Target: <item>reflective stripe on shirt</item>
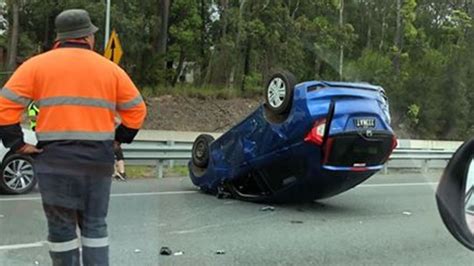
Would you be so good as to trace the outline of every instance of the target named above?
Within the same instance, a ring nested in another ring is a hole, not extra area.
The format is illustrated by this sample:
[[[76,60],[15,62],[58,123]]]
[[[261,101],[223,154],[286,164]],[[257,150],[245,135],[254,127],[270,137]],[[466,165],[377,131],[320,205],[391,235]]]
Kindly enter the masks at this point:
[[[11,90],[5,87],[4,86],[2,90],[0,90],[0,96],[4,96],[3,97],[16,103],[26,107],[27,106],[30,104],[31,101],[32,100],[25,97],[21,96],[17,94]]]
[[[38,141],[42,141],[65,140],[87,140],[98,141],[113,140],[115,136],[115,132],[95,132],[73,131],[65,131],[63,132],[38,132],[36,133]]]
[[[82,97],[77,97],[63,96],[61,97],[51,97],[42,99],[37,102],[38,106],[41,107],[53,106],[68,105],[85,106],[105,108],[115,110],[116,105],[113,103],[103,99],[90,98]]]

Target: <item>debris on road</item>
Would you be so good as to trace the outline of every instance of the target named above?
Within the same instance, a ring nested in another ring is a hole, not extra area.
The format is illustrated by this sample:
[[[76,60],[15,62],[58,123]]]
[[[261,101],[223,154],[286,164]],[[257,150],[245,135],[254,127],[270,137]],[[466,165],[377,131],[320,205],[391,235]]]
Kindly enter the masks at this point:
[[[225,199],[232,198],[232,194],[227,191],[223,185],[220,185],[217,187],[218,191],[216,195],[217,198],[220,199]]]
[[[303,224],[303,221],[297,220],[292,220],[291,223],[294,224]]]
[[[140,249],[136,249],[135,248],[134,253],[141,253],[141,250]]]
[[[39,261],[34,261],[34,265],[39,265],[40,264]]]
[[[5,218],[5,215],[1,214],[0,215],[0,219],[3,218]]]
[[[184,252],[182,251],[176,251],[178,252],[174,252],[173,255],[176,256],[180,256],[184,254]]]
[[[275,211],[275,208],[272,206],[265,206],[261,208],[260,211]]]
[[[160,251],[160,255],[168,256],[173,254],[172,250],[168,247],[165,246],[161,248]]]
[[[401,214],[408,216],[412,215],[412,213],[408,211],[403,211],[403,213]]]
[[[225,251],[223,250],[217,250],[215,253],[218,255],[224,255],[225,253]]]

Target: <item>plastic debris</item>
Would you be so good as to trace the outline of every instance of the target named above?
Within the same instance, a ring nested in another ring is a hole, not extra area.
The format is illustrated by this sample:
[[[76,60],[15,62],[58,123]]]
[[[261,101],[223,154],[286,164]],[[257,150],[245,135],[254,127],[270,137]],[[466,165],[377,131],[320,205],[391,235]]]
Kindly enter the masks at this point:
[[[402,214],[408,216],[412,215],[412,213],[408,211],[403,211]]]
[[[225,253],[225,251],[223,250],[217,250],[216,253],[218,255],[224,255]]]
[[[0,219],[3,218],[5,218],[5,215],[1,214],[0,215]]]
[[[184,254],[184,252],[182,251],[178,251],[172,254],[175,256],[180,256]]]
[[[142,251],[140,249],[136,249],[135,248],[134,253],[140,253]]]
[[[275,211],[275,208],[272,206],[265,206],[261,208],[260,211]]]
[[[165,246],[161,248],[160,251],[160,255],[168,256],[173,254],[172,250],[168,247]]]
[[[303,224],[303,221],[297,220],[292,220],[291,223],[294,224]]]
[[[34,265],[39,265],[40,264],[39,261],[34,261]]]

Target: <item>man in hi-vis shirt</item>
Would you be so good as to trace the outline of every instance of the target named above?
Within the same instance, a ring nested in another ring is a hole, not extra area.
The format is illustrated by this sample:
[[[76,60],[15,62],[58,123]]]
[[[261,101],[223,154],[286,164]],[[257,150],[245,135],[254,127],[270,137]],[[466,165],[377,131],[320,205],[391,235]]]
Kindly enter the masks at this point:
[[[108,237],[106,219],[110,195],[111,179],[114,169],[114,156],[113,145],[132,142],[143,122],[146,115],[146,107],[139,92],[129,77],[120,67],[93,51],[94,43],[94,33],[98,30],[92,23],[86,10],[73,9],[64,11],[57,16],[55,22],[57,37],[57,42],[52,50],[29,59],[18,68],[0,92],[0,134],[5,146],[22,154],[34,154],[36,171],[45,214],[48,222],[48,239],[53,265],[80,265],[79,248],[82,244],[82,258],[84,265],[109,265],[108,252]],[[24,143],[20,123],[21,115],[32,100],[40,109],[36,127],[37,146]],[[120,116],[122,123],[116,128],[114,124],[114,117],[117,112]],[[76,226],[80,228],[81,236],[76,235]]]

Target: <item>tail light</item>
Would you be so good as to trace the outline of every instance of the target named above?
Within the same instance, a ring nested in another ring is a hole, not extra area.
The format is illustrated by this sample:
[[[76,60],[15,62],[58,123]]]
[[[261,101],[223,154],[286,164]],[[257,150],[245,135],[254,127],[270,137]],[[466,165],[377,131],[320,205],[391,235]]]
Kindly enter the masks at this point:
[[[391,151],[392,153],[394,149],[398,146],[398,142],[396,137],[394,134],[392,137],[392,142]]]
[[[326,132],[326,119],[320,119],[322,120],[317,120],[314,125],[310,132],[308,133],[304,140],[307,142],[315,144],[319,146],[323,145],[325,130]]]
[[[398,146],[398,142],[397,139],[395,135],[393,135],[392,138],[391,150],[390,151],[386,156],[383,161],[384,163],[388,161],[390,156],[393,153],[394,149]]]

